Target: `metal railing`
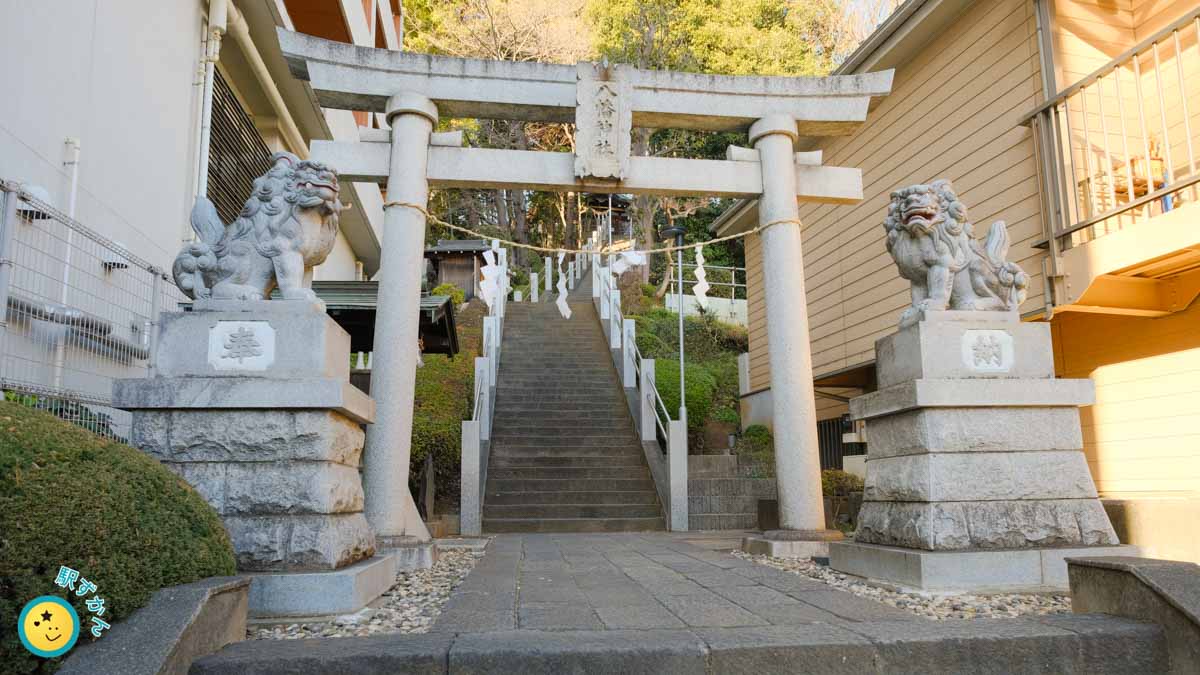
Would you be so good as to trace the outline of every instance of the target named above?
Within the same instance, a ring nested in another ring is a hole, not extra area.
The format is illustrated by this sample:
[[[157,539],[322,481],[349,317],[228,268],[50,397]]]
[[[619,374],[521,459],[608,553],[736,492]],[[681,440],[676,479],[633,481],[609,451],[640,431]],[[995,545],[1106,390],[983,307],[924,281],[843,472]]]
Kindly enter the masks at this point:
[[[131,414],[111,408],[113,379],[145,377],[153,373],[159,312],[173,309],[186,299],[160,269],[29,193],[18,183],[0,180],[0,309],[0,387],[7,398],[44,409],[106,437],[125,440],[130,432]]]
[[[1023,123],[1032,125],[1037,146],[1047,238],[1057,240],[1057,251],[1077,246],[1174,209],[1184,202],[1200,199],[1200,175],[1193,131],[1200,131],[1200,88],[1195,84],[1200,75],[1200,8],[1192,11],[1060,93],[1027,116]]]
[[[706,264],[704,268],[707,273],[706,281],[714,289],[708,293],[709,297],[723,297],[727,295],[729,300],[746,299],[747,286],[746,282],[746,268],[740,267],[710,265]],[[685,273],[683,284],[685,294],[689,293],[698,281],[688,272],[697,268],[697,264],[684,262],[682,266]],[[668,294],[672,295],[677,293],[675,275],[670,275]],[[739,274],[742,281],[738,282]],[[728,291],[720,290],[728,288]]]
[[[624,318],[621,308],[620,293],[615,275],[610,272],[614,256],[609,256],[608,264],[602,265],[601,254],[592,254],[593,300],[599,311],[601,327],[621,377],[622,385],[636,402],[634,415],[642,442],[659,444],[660,457],[650,458],[652,474],[664,503],[668,526],[671,531],[686,531],[688,527],[687,480],[687,431],[685,422],[671,417],[655,384],[655,359],[644,359],[636,343],[636,324],[634,320]]]
[[[507,250],[494,246],[499,259],[500,272],[497,278],[502,286],[496,291],[496,297],[483,320],[480,356],[475,358],[472,414],[471,419],[462,421],[461,455],[460,530],[463,535],[476,536],[481,534],[483,497],[486,484],[491,432],[494,415],[497,381],[507,300],[510,291]]]

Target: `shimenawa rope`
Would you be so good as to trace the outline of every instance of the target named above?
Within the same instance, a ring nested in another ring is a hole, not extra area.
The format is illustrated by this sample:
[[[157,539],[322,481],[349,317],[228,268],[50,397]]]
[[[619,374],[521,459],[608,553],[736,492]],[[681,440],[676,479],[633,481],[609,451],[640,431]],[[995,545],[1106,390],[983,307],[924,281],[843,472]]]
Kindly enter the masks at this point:
[[[457,225],[442,220],[434,216],[423,207],[417,204],[400,201],[388,201],[383,204],[383,208],[398,206],[414,209],[419,212],[429,221],[450,229],[485,240],[496,240],[505,245],[545,253],[556,253],[560,252],[576,254],[610,253],[607,247],[599,250],[571,249],[560,247],[546,247],[516,242],[491,236]],[[774,225],[789,223],[801,225],[800,219],[778,219],[755,227],[745,231],[701,242],[679,246],[671,246],[639,251],[610,251],[618,253],[634,252],[647,253],[664,253],[685,250],[712,245],[758,233]]]

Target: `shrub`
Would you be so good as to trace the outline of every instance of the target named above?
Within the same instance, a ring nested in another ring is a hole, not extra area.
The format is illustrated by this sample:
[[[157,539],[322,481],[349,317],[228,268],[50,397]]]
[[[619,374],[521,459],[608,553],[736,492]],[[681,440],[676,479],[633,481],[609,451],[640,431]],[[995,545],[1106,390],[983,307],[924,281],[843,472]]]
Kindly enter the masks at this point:
[[[635,332],[635,341],[639,351],[643,358],[650,358],[657,359],[672,353],[671,348],[656,335],[651,332]]]
[[[513,266],[509,268],[510,270],[510,285],[515,286],[528,285],[530,281],[529,269],[518,266]]]
[[[697,431],[702,429],[711,412],[715,382],[704,368],[696,364],[686,363],[684,368],[688,422],[688,431]],[[680,406],[679,388],[679,364],[677,360],[661,359],[655,362],[656,386],[667,409],[674,418]]]
[[[757,466],[765,476],[773,476],[775,467],[773,441],[773,437],[769,429],[762,425],[753,425],[744,429],[735,446],[734,452],[747,463]]]
[[[5,627],[0,643],[0,671],[16,673],[49,672],[57,668],[58,661],[45,662],[24,650],[13,628],[23,604],[40,595],[63,595],[74,605],[83,623],[81,641],[90,639],[85,601],[54,584],[60,566],[71,567],[99,587],[94,595],[105,598],[105,620],[113,624],[145,604],[155,590],[212,576],[235,574],[235,560],[230,541],[216,512],[184,481],[149,456],[129,446],[110,441],[46,413],[11,402],[0,402],[0,625]]]
[[[822,492],[824,496],[845,496],[852,492],[861,492],[864,488],[864,482],[860,477],[841,470],[831,469],[821,471]]]
[[[657,291],[657,287],[653,284],[647,283],[641,283],[640,286],[641,293],[643,297],[652,298],[654,297]]]
[[[450,296],[453,303],[456,307],[462,304],[465,300],[465,292],[461,289],[452,283],[443,283],[432,289],[431,295]]]

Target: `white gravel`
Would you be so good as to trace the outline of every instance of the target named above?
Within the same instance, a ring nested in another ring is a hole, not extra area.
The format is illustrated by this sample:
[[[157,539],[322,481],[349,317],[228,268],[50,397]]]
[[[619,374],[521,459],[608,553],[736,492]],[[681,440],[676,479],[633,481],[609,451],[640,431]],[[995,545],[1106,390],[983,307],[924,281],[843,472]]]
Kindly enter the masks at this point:
[[[1071,613],[1071,600],[1068,595],[1060,594],[935,595],[912,592],[902,592],[881,588],[804,559],[774,558],[762,555],[751,555],[735,550],[732,555],[748,560],[823,582],[834,588],[905,610],[922,617],[934,619],[993,618]]]
[[[365,636],[390,633],[428,633],[454,588],[460,584],[484,553],[467,549],[442,549],[437,562],[429,569],[400,572],[394,585],[369,607],[355,614],[343,615],[327,621],[248,627],[247,639],[301,639],[305,638]]]

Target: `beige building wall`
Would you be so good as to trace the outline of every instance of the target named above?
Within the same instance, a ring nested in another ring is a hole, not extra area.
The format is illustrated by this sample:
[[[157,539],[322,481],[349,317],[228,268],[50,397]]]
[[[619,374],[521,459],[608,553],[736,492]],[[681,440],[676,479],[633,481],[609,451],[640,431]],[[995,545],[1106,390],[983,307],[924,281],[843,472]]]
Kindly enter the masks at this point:
[[[865,199],[855,206],[802,204],[804,258],[815,374],[820,376],[872,361],[874,341],[895,329],[899,314],[909,302],[908,283],[898,277],[885,247],[882,223],[892,189],[939,178],[951,178],[981,233],[996,219],[1007,220],[1012,245],[1010,255],[1032,276],[1025,311],[1042,307],[1041,252],[1031,244],[1042,236],[1034,151],[1030,130],[1018,123],[1040,100],[1040,75],[1032,1],[1001,0],[972,4],[948,31],[896,71],[892,95],[885,97],[856,134],[822,142],[825,165],[862,167]],[[762,281],[750,272],[750,390],[769,387],[763,312],[761,292],[753,287]],[[748,268],[752,270],[761,257],[755,242],[747,241]]]
[[[1096,404],[1081,409],[1085,451],[1096,484],[1124,541],[1141,545],[1149,556],[1200,561],[1200,432],[1200,303],[1194,302],[1186,311],[1155,319],[1070,312],[1056,315],[1052,322],[1057,374],[1061,377],[1090,377],[1096,385]]]

